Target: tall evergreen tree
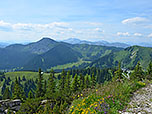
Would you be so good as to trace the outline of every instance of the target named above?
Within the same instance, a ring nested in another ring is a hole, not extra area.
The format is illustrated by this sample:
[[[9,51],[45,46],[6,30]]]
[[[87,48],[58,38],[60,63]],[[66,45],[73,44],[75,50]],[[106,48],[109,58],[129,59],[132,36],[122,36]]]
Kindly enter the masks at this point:
[[[36,97],[38,98],[39,97],[43,97],[44,96],[43,83],[43,73],[39,67],[39,75],[37,84]]]
[[[34,98],[34,95],[32,91],[30,90],[28,94],[28,97],[29,99]]]
[[[83,75],[82,74],[81,72],[80,77],[80,90],[83,90],[85,87],[85,79]]]
[[[44,84],[44,96],[46,94],[47,88],[47,81],[45,79]]]
[[[26,79],[24,75],[22,78],[22,81],[26,81]]]
[[[66,74],[64,70],[64,68],[61,74],[61,77],[59,85],[59,91],[61,92],[61,96],[63,94],[66,80]]]
[[[131,78],[135,78],[136,79],[141,80],[146,77],[142,76],[144,75],[144,73],[141,66],[139,60],[138,62],[134,69],[132,73]]]
[[[7,88],[5,90],[2,98],[5,100],[6,99],[10,99],[11,97],[11,93],[9,89],[9,87],[5,87]]]
[[[85,77],[86,78],[85,81],[85,86],[86,88],[90,88],[90,81],[88,73]]]
[[[3,95],[6,88],[6,83],[4,81],[1,91],[2,96]]]
[[[123,80],[122,72],[123,72],[121,68],[121,62],[118,63],[118,68],[116,72],[115,71],[115,76],[118,80],[119,79],[120,82],[122,78]]]
[[[70,96],[71,92],[71,80],[70,71],[68,71],[66,78],[65,88],[64,89],[66,96]]]
[[[148,66],[147,70],[147,74],[152,76],[152,61],[151,61]]]
[[[54,77],[54,72],[52,68],[51,70],[48,82],[48,86],[46,94],[46,97],[49,99],[54,99],[55,91],[56,85]]]
[[[75,92],[79,89],[78,86],[79,88],[78,76],[79,75],[75,74],[72,84],[72,91]]]
[[[95,87],[96,85],[96,78],[93,72],[91,79],[92,79],[92,87]]]
[[[15,83],[13,89],[13,99],[21,99],[21,100],[25,99],[25,95],[24,91],[22,87],[19,83],[17,78],[16,77]]]

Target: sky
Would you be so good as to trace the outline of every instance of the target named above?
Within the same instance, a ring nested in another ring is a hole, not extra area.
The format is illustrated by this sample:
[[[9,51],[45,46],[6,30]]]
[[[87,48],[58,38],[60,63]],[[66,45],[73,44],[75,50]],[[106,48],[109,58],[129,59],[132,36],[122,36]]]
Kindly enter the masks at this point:
[[[44,37],[49,37],[56,40],[64,40],[70,38],[78,38],[83,40],[96,41],[101,41],[103,40],[111,42],[136,43],[152,43],[152,0],[0,0],[0,42],[11,42],[20,43],[37,41]]]

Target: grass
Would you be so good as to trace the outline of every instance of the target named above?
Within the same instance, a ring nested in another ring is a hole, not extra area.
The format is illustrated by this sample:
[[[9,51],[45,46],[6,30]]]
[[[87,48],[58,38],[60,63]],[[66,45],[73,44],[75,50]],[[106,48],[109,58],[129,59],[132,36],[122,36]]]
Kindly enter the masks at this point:
[[[123,83],[113,80],[114,81],[107,82],[102,85],[98,86],[96,89],[92,89],[84,91],[81,94],[84,96],[79,95],[80,97],[79,99],[75,99],[72,104],[69,110],[69,113],[72,114],[78,114],[76,113],[85,114],[95,113],[104,114],[118,114],[118,111],[122,111],[127,105],[129,101],[130,103],[130,98],[132,97],[132,93],[138,89],[142,87],[146,86],[146,84],[141,82],[128,80],[127,79],[123,81]]]
[[[58,65],[54,67],[52,67],[52,69],[57,70],[59,70],[71,68],[75,66],[76,67],[78,67],[84,63],[91,63],[91,61],[85,61],[81,59],[77,62],[71,63],[70,63],[62,65]]]
[[[26,79],[34,79],[34,81],[37,77],[38,79],[38,72],[22,71],[19,71],[15,72],[9,72],[5,73],[5,76],[6,78],[9,77],[12,79],[10,80],[14,80],[17,78],[15,77],[20,77],[22,80],[22,78],[24,75]],[[49,73],[44,73],[43,75],[44,79],[48,79],[49,75]]]

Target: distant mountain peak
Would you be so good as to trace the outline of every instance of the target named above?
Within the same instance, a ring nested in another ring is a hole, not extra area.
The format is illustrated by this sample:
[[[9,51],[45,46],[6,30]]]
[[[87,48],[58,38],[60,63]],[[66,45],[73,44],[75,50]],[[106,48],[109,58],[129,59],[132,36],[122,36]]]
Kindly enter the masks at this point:
[[[114,47],[118,47],[125,48],[130,46],[130,45],[123,43],[118,42],[110,43],[106,41],[102,40],[101,41],[97,41],[93,42],[94,41],[81,40],[77,38],[70,38],[63,41],[64,42],[72,44],[83,44],[96,45],[107,46]]]
[[[52,42],[56,43],[56,41],[48,37],[43,37],[42,39],[37,42]]]
[[[76,38],[70,38],[63,41],[64,42],[72,44],[78,44],[82,41],[80,39]]]

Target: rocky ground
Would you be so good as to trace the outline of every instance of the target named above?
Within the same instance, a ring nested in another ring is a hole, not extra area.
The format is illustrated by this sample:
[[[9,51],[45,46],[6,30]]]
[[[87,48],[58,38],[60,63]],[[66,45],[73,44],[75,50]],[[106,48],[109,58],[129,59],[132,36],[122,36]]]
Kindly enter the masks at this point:
[[[0,100],[0,114],[6,114],[8,111],[9,108],[13,113],[17,113],[15,112],[18,111],[20,108],[21,102],[22,101],[18,99],[14,100],[7,99],[5,100]]]
[[[125,111],[119,113],[124,114],[152,114],[152,84],[149,84],[149,85],[143,88],[142,88],[135,92],[131,100],[131,101],[127,107]]]

